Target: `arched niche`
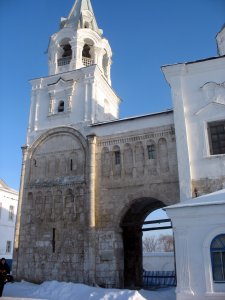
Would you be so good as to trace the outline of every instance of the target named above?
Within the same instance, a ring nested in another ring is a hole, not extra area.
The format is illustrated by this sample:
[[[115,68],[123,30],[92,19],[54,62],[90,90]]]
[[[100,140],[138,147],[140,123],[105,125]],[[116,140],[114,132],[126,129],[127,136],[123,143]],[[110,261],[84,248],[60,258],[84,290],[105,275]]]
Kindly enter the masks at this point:
[[[121,170],[122,168],[121,163],[122,165],[121,156],[121,150],[119,146],[118,145],[114,145],[116,146],[113,146],[112,153],[112,166],[113,174],[114,178],[120,177],[121,175]]]
[[[145,161],[144,150],[143,143],[140,141],[135,144],[135,162],[136,172],[137,176],[143,176],[144,174],[144,169]]]
[[[128,143],[124,145],[123,154],[123,160],[124,170],[124,174],[129,177],[132,177],[133,175],[133,169],[134,165],[133,158],[133,150],[131,144],[128,144]]]
[[[160,140],[159,138],[158,145],[159,161],[160,169],[161,173],[165,173],[169,172],[169,164],[168,153],[168,149],[167,142],[165,138],[161,138]]]
[[[111,157],[109,149],[106,147],[105,146],[102,150],[101,155],[101,168],[102,178],[104,179],[105,177],[109,177],[111,172],[111,162],[110,155]]]
[[[30,169],[28,180],[33,183],[48,182],[54,182],[54,180],[59,184],[61,180],[64,181],[66,177],[76,176],[77,180],[85,180],[85,177],[87,165],[87,143],[83,136],[77,131],[68,127],[60,127],[48,131],[39,138],[29,150],[29,157],[28,161]],[[43,160],[44,157],[46,166],[45,165],[46,170],[45,175],[43,171],[43,165],[38,162]]]

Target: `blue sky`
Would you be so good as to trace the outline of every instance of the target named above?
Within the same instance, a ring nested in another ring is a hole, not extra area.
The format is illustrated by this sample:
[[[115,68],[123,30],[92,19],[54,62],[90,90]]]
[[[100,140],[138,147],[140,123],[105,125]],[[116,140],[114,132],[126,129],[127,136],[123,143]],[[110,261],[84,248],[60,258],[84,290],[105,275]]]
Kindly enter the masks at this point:
[[[215,36],[225,22],[225,0],[219,0],[115,0],[91,0],[99,27],[103,29],[105,37],[109,40],[113,51],[112,82],[113,87],[122,100],[120,117],[139,115],[164,110],[172,107],[169,87],[166,82],[160,69],[162,65],[196,60],[217,55]],[[21,146],[25,144],[31,91],[28,80],[34,78],[48,75],[46,52],[50,35],[57,31],[59,22],[61,16],[67,16],[75,0],[0,0],[0,34],[1,38],[0,57],[0,99],[1,103],[0,128],[0,177],[10,186],[18,190],[19,186],[22,155]]]

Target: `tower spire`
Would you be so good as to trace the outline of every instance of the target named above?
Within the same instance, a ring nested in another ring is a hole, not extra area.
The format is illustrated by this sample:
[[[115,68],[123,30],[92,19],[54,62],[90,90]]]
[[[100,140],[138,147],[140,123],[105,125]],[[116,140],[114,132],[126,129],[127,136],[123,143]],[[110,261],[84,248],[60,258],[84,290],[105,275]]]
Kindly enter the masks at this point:
[[[97,23],[92,6],[90,0],[76,0],[67,18],[62,18],[61,21],[61,28],[68,27],[72,27],[76,30],[80,28],[89,28],[95,31],[101,36],[103,32],[100,28],[99,30]]]

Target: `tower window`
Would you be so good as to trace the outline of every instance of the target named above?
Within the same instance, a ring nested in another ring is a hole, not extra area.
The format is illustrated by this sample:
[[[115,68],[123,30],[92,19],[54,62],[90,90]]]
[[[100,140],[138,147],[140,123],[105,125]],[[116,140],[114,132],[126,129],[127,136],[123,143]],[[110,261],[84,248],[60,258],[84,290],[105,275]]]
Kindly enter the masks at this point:
[[[148,159],[155,159],[156,157],[156,152],[155,145],[153,144],[149,145],[147,147],[148,156]]]
[[[116,151],[114,152],[115,154],[115,165],[120,165],[121,161],[121,155],[120,151]]]
[[[90,50],[91,50],[90,46],[87,44],[85,44],[83,48],[82,55],[82,57],[89,58],[91,58]]]
[[[70,44],[67,44],[63,46],[62,47],[64,51],[64,52],[62,56],[63,58],[66,57],[71,57],[72,55],[72,49]]]
[[[210,250],[211,252],[212,267],[213,277],[214,282],[225,282],[225,234],[221,234],[214,238],[211,244]]]
[[[209,138],[210,154],[213,155],[221,154],[225,154],[225,120],[221,121],[208,123],[208,132]]]
[[[64,101],[60,101],[58,107],[58,112],[64,112]]]
[[[60,45],[60,46],[62,50],[60,50],[60,58],[58,60],[58,66],[63,66],[69,64],[70,64],[72,57],[72,49],[71,45],[70,45],[67,40],[67,42]]]

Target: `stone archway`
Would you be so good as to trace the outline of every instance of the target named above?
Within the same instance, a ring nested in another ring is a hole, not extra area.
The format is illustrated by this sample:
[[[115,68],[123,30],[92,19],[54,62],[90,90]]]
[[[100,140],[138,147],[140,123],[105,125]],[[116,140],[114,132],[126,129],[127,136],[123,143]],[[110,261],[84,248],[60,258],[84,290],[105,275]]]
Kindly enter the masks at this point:
[[[123,217],[120,224],[123,230],[123,237],[124,259],[124,287],[128,288],[138,288],[142,287],[143,270],[142,261],[142,226],[145,219],[149,214],[155,210],[166,206],[164,203],[156,199],[148,197],[144,197],[136,200],[131,205]]]

